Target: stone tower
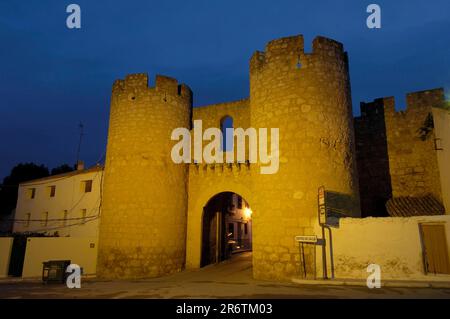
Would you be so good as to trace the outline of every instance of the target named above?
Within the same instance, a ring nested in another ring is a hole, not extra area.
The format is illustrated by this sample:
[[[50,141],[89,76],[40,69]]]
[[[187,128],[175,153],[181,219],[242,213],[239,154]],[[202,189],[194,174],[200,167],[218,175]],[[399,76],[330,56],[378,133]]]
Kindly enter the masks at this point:
[[[148,87],[148,79],[146,74],[134,74],[115,82],[112,90],[110,118],[104,180],[103,198],[99,237],[99,251],[97,273],[100,278],[127,278],[150,277],[167,274],[181,270],[184,265],[186,244],[187,178],[188,171],[186,165],[173,163],[170,156],[171,146],[171,132],[175,127],[191,128],[192,96],[191,90],[186,85],[179,85],[175,79],[157,75],[155,87]]]
[[[298,273],[299,263],[298,245],[294,241],[294,236],[314,234],[314,228],[317,224],[317,191],[319,186],[323,185],[334,194],[336,199],[351,205],[350,215],[359,216],[359,199],[354,148],[354,140],[349,76],[347,55],[341,43],[321,37],[314,38],[312,53],[304,53],[304,42],[302,36],[293,36],[272,41],[268,43],[264,52],[256,52],[252,57],[250,63],[250,110],[252,127],[279,128],[280,146],[280,166],[277,174],[269,175],[261,175],[257,169],[252,170],[253,193],[258,197],[253,205],[254,213],[253,264],[255,277],[265,279],[287,279]],[[309,268],[313,260],[309,257]]]
[[[234,192],[244,197],[252,208],[253,272],[255,278],[285,280],[299,274],[300,264],[298,246],[294,239],[296,235],[321,235],[317,228],[317,189],[323,185],[332,197],[334,207],[351,216],[359,216],[359,195],[355,158],[353,124],[347,56],[340,43],[321,37],[314,39],[312,53],[305,53],[302,35],[270,41],[263,52],[256,52],[250,60],[250,99],[196,108],[192,113],[192,94],[188,88],[169,78],[157,76],[155,87],[149,89],[146,75],[136,74],[114,84],[112,99],[99,242],[98,276],[105,278],[130,278],[158,276],[180,270],[185,264],[190,268],[200,267],[202,240],[202,228],[203,208],[213,196],[222,192]],[[274,174],[263,175],[258,164],[243,163],[200,165],[174,164],[171,159],[171,131],[178,127],[191,128],[191,113],[194,118],[204,120],[204,127],[219,127],[224,116],[233,116],[235,128],[279,128],[279,170]],[[306,251],[308,274],[312,274],[312,251]]]

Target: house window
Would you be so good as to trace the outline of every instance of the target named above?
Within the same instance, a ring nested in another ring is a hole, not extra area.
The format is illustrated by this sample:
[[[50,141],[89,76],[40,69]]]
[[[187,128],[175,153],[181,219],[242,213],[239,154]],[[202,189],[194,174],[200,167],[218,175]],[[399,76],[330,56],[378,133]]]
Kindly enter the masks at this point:
[[[27,189],[27,198],[32,199],[36,198],[35,197],[36,192],[36,188],[31,188]]]
[[[63,211],[62,225],[65,226],[67,225],[68,213],[68,211],[66,210]]]
[[[248,233],[248,225],[246,222],[244,225],[244,234],[247,235]]]
[[[42,226],[47,226],[48,224],[48,212],[44,212],[42,215],[42,217],[41,222]]]
[[[239,196],[238,199],[238,209],[242,209],[243,207],[242,206],[243,202],[242,197]]]
[[[87,211],[86,209],[82,209],[81,212],[81,223],[84,224],[86,223]]]
[[[50,198],[51,197],[55,197],[56,190],[56,186],[54,185],[50,186],[47,187],[47,192]]]
[[[86,181],[82,181],[82,191],[85,193],[92,192],[92,180],[84,180]]]
[[[25,227],[29,227],[30,226],[31,214],[32,213],[27,213],[26,216]]]

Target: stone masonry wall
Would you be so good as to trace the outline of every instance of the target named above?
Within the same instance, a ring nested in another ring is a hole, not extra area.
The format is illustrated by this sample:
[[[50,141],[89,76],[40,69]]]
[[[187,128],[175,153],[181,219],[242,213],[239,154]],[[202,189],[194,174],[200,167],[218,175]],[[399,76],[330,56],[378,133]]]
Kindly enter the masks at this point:
[[[255,127],[280,128],[280,168],[278,174],[268,175],[261,175],[258,168],[251,170],[253,185],[253,202],[250,202],[254,212],[253,227],[253,270],[255,278],[286,280],[298,274],[299,266],[298,244],[294,240],[295,235],[307,235],[314,234],[314,226],[317,222],[317,191],[319,186],[324,185],[327,190],[338,193],[344,198],[351,198],[353,208],[346,214],[359,217],[359,198],[354,147],[354,138],[347,56],[341,43],[321,37],[313,39],[313,53],[304,53],[303,36],[295,36],[271,41],[266,47],[265,52],[255,52],[250,63],[250,95],[251,125]],[[313,263],[310,251],[307,258],[308,270],[311,276]]]
[[[189,170],[189,194],[186,263],[186,268],[200,268],[202,240],[202,228],[203,208],[212,197],[217,194],[223,192],[233,192],[240,195],[252,206],[252,202],[253,198],[251,172],[253,165],[249,165],[235,161],[233,164],[209,164],[203,163],[190,165]],[[220,128],[221,120],[228,116],[232,117],[234,128],[246,128],[250,127],[250,112],[248,99],[244,99],[237,101],[217,104],[194,108],[193,111],[193,120],[202,120],[203,130],[212,127]],[[254,213],[252,218],[257,218]]]
[[[273,128],[279,128],[280,146],[280,165],[277,174],[263,175],[260,171],[260,164],[237,163],[227,164],[173,164],[170,157],[171,146],[170,133],[175,127],[191,127],[191,92],[186,86],[179,86],[174,79],[158,76],[155,88],[148,88],[146,76],[142,74],[132,75],[114,84],[112,99],[104,187],[104,200],[100,227],[98,275],[104,278],[132,278],[157,276],[181,270],[184,264],[190,268],[197,268],[200,264],[202,207],[217,193],[228,191],[241,195],[250,205],[253,211],[253,270],[255,279],[287,280],[299,274],[300,264],[298,246],[293,237],[314,234],[317,221],[317,189],[322,186],[352,205],[345,213],[350,216],[360,216],[359,197],[347,56],[340,43],[319,36],[313,40],[313,53],[304,53],[302,35],[270,41],[264,52],[256,52],[250,62],[250,99],[197,108],[193,112],[193,119],[203,119],[203,129],[220,126],[220,121],[227,115],[233,117],[234,127]],[[307,264],[311,276],[313,263],[311,251],[307,251]]]
[[[357,158],[360,187],[361,203],[363,216],[386,216],[385,204],[390,197],[411,196],[422,196],[431,193],[436,199],[443,201],[439,181],[439,171],[435,146],[435,137],[432,112],[432,107],[441,105],[444,101],[444,94],[442,89],[435,89],[407,94],[407,110],[396,112],[395,107],[395,101],[393,97],[379,98],[369,103],[361,103],[361,116],[355,119],[355,129]]]
[[[392,196],[391,182],[389,168],[388,148],[387,144],[385,118],[383,99],[377,99],[373,102],[369,103],[361,103],[361,116],[354,119],[355,127],[355,132],[356,150],[362,214],[363,217],[372,216],[387,216],[386,203]]]
[[[442,202],[442,197],[439,176],[439,172],[435,147],[435,137],[433,127],[432,110],[432,106],[439,105],[444,101],[444,93],[442,88],[432,90],[416,92],[407,94],[407,106],[406,111],[396,112],[394,98],[384,98],[389,163],[393,197],[406,196],[421,196],[429,193]]]
[[[104,183],[103,202],[99,236],[99,251],[97,275],[101,278],[134,278],[159,276],[179,271],[184,267],[186,242],[187,182],[188,175],[187,164],[176,164],[172,162],[170,154],[175,141],[171,141],[171,133],[174,128],[181,127],[191,128],[192,93],[186,85],[179,85],[175,79],[157,75],[155,87],[148,87],[148,79],[146,74],[134,74],[114,83],[112,95]]]

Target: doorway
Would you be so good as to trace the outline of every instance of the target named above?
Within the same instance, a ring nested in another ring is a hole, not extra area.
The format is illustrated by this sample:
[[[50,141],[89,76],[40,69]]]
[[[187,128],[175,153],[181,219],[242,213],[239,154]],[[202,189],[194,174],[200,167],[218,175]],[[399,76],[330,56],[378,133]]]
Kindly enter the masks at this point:
[[[10,276],[17,277],[21,277],[22,275],[26,249],[27,243],[27,236],[23,235],[14,236],[9,265],[8,274]]]
[[[211,264],[218,263],[228,259],[234,254],[246,251],[251,251],[252,247],[252,221],[251,217],[252,211],[247,201],[241,195],[231,192],[222,192],[212,197],[203,208],[202,229],[201,267]]]
[[[444,224],[420,224],[420,229],[422,241],[425,272],[427,273],[440,274],[450,274],[450,269],[449,254]]]

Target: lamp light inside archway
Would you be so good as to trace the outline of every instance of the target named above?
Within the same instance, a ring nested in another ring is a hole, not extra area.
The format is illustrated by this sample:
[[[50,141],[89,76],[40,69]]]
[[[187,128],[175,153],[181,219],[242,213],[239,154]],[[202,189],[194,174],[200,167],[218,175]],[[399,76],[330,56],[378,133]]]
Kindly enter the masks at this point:
[[[249,207],[246,207],[244,210],[244,218],[247,220],[251,219],[252,211]]]

